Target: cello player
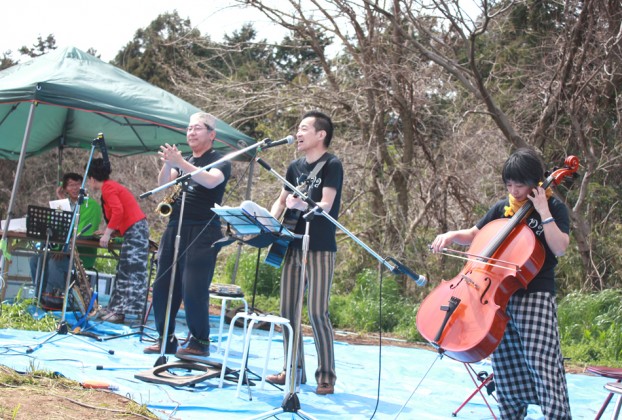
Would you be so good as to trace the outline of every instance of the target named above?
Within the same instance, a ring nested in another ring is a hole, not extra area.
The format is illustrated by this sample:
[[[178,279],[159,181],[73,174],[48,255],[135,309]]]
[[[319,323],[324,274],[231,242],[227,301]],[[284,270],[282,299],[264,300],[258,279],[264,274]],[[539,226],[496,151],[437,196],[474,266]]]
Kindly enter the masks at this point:
[[[546,419],[570,419],[571,415],[558,327],[554,269],[557,264],[557,257],[563,255],[569,243],[569,230],[570,226],[568,210],[562,202],[553,197],[550,188],[545,191],[540,185],[544,179],[544,165],[534,149],[522,148],[513,153],[503,165],[502,178],[508,192],[508,197],[496,202],[484,216],[471,228],[446,232],[437,236],[431,244],[431,252],[440,252],[450,244],[469,245],[484,226],[493,220],[511,216],[528,200],[532,201],[534,210],[526,219],[527,224],[544,247],[546,252],[544,264],[527,288],[517,291],[510,299],[507,306],[507,313],[510,318],[500,344],[492,354],[492,365],[494,373],[501,419],[520,419],[525,418],[528,404],[539,405]]]

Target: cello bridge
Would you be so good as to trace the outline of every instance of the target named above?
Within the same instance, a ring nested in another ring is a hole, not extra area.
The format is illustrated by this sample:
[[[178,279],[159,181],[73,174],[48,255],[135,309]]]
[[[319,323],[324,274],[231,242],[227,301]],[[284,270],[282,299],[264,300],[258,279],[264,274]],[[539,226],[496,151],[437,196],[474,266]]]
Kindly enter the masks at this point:
[[[479,285],[475,282],[469,277],[463,274],[462,273],[461,277],[466,283],[468,285],[478,290],[480,289]]]

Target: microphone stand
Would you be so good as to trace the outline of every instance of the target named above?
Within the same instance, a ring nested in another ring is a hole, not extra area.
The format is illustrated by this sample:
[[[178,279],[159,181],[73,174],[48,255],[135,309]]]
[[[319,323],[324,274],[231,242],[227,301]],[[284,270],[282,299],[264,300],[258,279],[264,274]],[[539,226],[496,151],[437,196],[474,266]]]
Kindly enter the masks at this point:
[[[43,284],[46,272],[47,263],[47,259],[49,251],[50,238],[53,234],[51,227],[47,227],[46,232],[46,241],[45,241],[43,258],[41,260],[39,257],[37,264],[37,268],[35,276],[35,284],[37,287],[37,293],[36,291],[37,300],[36,307],[39,308],[41,304],[41,297],[43,290]]]
[[[271,166],[260,158],[256,158],[257,162],[265,169],[277,178],[295,194],[309,205],[308,210],[302,217],[306,220],[305,233],[302,242],[302,257],[300,287],[296,309],[298,316],[293,341],[292,364],[290,368],[289,389],[288,395],[284,398],[281,407],[261,414],[250,419],[263,419],[272,417],[279,413],[293,413],[302,418],[314,419],[300,409],[300,402],[297,395],[298,345],[301,326],[301,317],[304,288],[304,278],[306,274],[307,257],[309,244],[309,230],[310,220],[317,215],[322,215],[388,268],[393,274],[405,274],[410,277],[420,286],[424,285],[427,280],[411,270],[392,257],[383,258],[359,239],[325,211],[306,194],[300,190],[271,168]]]
[[[277,143],[267,138],[259,142],[234,152],[232,152],[224,156],[220,159],[210,164],[204,166],[162,185],[140,195],[139,198],[143,199],[153,194],[183,182],[195,175],[207,170],[223,162],[228,161],[251,150],[256,149],[266,148],[274,146]]]

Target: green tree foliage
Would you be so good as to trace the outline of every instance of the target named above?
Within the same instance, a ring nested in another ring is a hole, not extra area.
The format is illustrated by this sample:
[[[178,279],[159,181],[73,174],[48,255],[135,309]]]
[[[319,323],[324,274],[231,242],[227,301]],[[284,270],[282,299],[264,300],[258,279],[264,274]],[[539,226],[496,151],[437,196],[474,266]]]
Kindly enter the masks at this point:
[[[114,63],[125,70],[146,81],[164,89],[171,89],[174,85],[171,68],[176,68],[180,71],[189,72],[192,68],[192,54],[196,41],[200,36],[200,32],[192,27],[189,19],[182,19],[176,11],[158,16],[147,28],[137,30],[132,41],[128,42],[115,58]],[[191,71],[189,76],[194,75]]]
[[[49,34],[45,39],[39,36],[36,43],[31,47],[23,46],[18,50],[20,54],[29,56],[33,58],[45,54],[51,50],[56,49],[56,42],[55,38],[53,34]]]

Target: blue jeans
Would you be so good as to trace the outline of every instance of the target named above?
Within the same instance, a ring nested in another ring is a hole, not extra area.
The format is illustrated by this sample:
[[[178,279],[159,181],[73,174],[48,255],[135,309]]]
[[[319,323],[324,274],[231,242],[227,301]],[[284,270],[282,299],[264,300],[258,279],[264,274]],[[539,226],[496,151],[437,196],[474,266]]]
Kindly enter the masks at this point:
[[[69,263],[69,257],[65,255],[60,255],[48,253],[46,263],[45,272],[43,278],[43,288],[41,289],[43,293],[50,293],[53,294],[54,289],[64,292],[65,288],[66,279]],[[39,276],[41,276],[41,271],[45,268],[42,266],[44,254],[38,254],[38,255],[31,257],[29,261],[30,265],[31,276],[33,280],[33,284],[37,285],[37,292],[38,294],[39,279],[37,277],[37,268],[39,265]]]

